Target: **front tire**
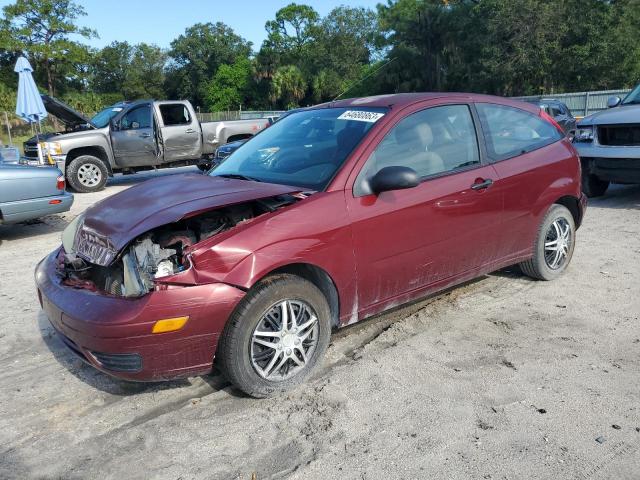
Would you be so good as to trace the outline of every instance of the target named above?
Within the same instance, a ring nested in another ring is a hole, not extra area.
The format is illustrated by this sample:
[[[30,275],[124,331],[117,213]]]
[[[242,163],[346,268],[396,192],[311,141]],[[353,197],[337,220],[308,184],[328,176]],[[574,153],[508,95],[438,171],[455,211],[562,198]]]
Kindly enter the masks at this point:
[[[76,192],[85,193],[97,192],[103,189],[107,181],[108,175],[108,171],[104,162],[100,159],[91,155],[81,155],[72,160],[67,168],[66,175],[69,184]]]
[[[534,247],[534,254],[532,258],[520,264],[521,270],[527,275],[535,279],[548,281],[558,278],[567,268],[571,260],[575,245],[575,223],[571,213],[564,205],[554,204],[550,208],[539,228]]]
[[[603,196],[608,188],[610,183],[611,182],[599,179],[596,175],[588,173],[583,172],[582,177],[582,190],[587,197],[591,198]]]
[[[220,339],[216,358],[224,375],[238,388],[249,395],[258,398],[263,398],[288,390],[301,383],[312,371],[324,354],[329,343],[331,331],[331,317],[329,305],[323,293],[312,283],[296,275],[282,274],[269,277],[257,284],[242,301],[227,323]]]

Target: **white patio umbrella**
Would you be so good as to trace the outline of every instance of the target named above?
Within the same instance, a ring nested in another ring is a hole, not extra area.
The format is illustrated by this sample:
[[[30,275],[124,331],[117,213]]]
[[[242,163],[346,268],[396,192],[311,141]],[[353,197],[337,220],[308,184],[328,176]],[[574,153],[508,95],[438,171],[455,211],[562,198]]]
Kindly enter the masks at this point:
[[[39,162],[44,163],[39,140],[39,129],[41,134],[40,121],[48,116],[41,97],[32,75],[33,70],[27,59],[21,55],[17,61],[14,70],[19,76],[19,80],[16,107],[16,115],[20,118],[29,123],[33,127],[34,123],[37,123],[36,136],[37,141]]]

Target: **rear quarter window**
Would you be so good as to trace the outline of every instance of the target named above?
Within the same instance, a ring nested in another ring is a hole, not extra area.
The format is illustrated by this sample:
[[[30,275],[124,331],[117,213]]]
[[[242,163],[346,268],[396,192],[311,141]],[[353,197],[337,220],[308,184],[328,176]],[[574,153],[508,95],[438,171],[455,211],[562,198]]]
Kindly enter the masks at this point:
[[[487,152],[492,161],[499,161],[538,149],[562,139],[562,135],[552,124],[533,114],[518,108],[494,104],[480,103],[476,105],[486,141]]]

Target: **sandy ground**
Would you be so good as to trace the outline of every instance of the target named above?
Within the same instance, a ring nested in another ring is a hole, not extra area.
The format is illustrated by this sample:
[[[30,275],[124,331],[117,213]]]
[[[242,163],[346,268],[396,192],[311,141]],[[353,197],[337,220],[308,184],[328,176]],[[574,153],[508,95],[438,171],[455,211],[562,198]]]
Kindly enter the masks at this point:
[[[219,479],[381,479],[434,478],[461,479],[575,478],[640,479],[640,187],[614,187],[605,199],[592,201],[579,235],[573,262],[567,274],[554,283],[533,282],[515,270],[495,273],[430,300],[415,304],[335,333],[324,366],[307,384],[284,396],[260,401],[243,397],[216,374],[172,383],[139,385],[118,382],[84,365],[65,350],[38,306],[32,276],[36,262],[58,244],[61,230],[73,217],[94,202],[155,174],[116,178],[103,193],[78,195],[71,212],[28,225],[0,227],[0,478]]]

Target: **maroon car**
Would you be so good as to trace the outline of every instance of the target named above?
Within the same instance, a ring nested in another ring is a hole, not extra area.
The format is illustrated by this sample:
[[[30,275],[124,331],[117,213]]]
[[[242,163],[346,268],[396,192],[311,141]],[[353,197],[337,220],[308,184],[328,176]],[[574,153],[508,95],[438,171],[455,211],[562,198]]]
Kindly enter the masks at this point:
[[[129,380],[157,380],[208,373],[215,362],[237,387],[256,398],[280,392],[302,381],[321,359],[334,329],[509,265],[519,264],[526,275],[543,280],[555,279],[569,266],[586,203],[580,189],[579,157],[558,126],[536,106],[491,96],[434,93],[390,95],[333,102],[293,113],[244,144],[208,175],[187,174],[150,180],[93,205],[63,232],[63,245],[38,264],[36,278],[40,302],[60,337],[73,352],[103,372]]]

